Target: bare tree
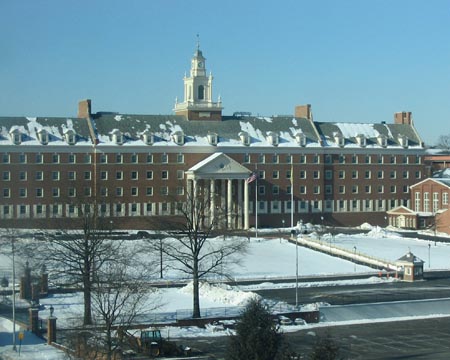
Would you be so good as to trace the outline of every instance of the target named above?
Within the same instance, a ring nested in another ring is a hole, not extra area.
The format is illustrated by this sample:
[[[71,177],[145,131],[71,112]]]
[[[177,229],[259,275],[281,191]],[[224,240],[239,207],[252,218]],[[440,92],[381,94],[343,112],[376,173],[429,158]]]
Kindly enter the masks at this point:
[[[226,276],[226,272],[230,264],[238,262],[240,254],[245,253],[247,246],[247,241],[237,238],[211,238],[211,233],[218,225],[224,214],[218,211],[213,215],[210,211],[211,201],[208,193],[187,194],[185,203],[178,203],[177,210],[183,221],[178,224],[179,236],[165,239],[163,245],[158,248],[171,262],[171,267],[184,273],[193,280],[193,309],[192,318],[201,318],[199,295],[199,281],[209,275]]]
[[[441,149],[446,151],[446,152],[450,151],[450,135],[440,135],[437,142],[437,147],[441,148]]]
[[[97,207],[87,203],[88,204],[81,204],[77,206],[79,216],[76,220],[80,222],[77,230],[69,230],[63,227],[59,230],[58,234],[48,233],[45,240],[41,243],[46,250],[40,252],[41,255],[51,254],[52,256],[45,259],[53,277],[58,277],[63,278],[68,285],[81,285],[84,297],[84,305],[83,324],[88,325],[92,324],[92,290],[96,274],[106,262],[119,259],[120,249],[122,244],[122,240],[111,240],[109,237],[108,221],[103,217],[98,214]]]

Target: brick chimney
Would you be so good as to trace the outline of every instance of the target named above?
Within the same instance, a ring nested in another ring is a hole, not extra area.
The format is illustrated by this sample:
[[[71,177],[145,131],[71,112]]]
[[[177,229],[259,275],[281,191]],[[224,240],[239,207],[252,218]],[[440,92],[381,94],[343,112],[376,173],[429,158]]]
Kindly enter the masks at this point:
[[[78,106],[78,118],[90,118],[91,114],[91,100],[89,99],[85,99],[87,100],[83,100],[79,101]]]
[[[294,117],[299,118],[305,118],[309,120],[313,120],[312,119],[311,105],[309,104],[305,105],[299,105],[295,107],[295,112]]]
[[[397,124],[405,124],[412,125],[412,113],[410,112],[398,112],[394,114],[394,123]]]

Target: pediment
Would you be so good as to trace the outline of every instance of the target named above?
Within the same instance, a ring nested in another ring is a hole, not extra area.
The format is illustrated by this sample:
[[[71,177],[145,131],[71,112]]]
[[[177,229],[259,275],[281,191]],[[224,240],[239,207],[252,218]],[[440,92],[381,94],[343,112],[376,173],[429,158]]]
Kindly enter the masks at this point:
[[[399,206],[391,210],[386,212],[389,214],[394,215],[416,215],[416,212],[404,206]]]
[[[186,172],[187,178],[204,179],[246,179],[251,175],[251,171],[230,157],[222,153],[215,153],[192,167]]]

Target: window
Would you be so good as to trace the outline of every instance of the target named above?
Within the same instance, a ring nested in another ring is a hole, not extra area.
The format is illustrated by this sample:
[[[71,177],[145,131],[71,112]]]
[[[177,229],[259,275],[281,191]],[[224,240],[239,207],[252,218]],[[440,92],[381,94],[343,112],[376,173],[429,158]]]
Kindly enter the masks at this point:
[[[153,171],[147,171],[146,174],[146,179],[149,180],[153,179]]]
[[[306,179],[306,171],[305,170],[301,170],[300,173],[300,178],[302,179]]]
[[[332,162],[332,158],[330,154],[326,154],[324,160],[325,163],[327,164],[331,164]]]
[[[84,154],[83,159],[83,163],[88,164],[92,163],[91,162],[91,155],[89,154]]]
[[[420,209],[421,203],[420,194],[419,192],[415,192],[414,197],[415,195],[415,209],[413,209],[417,212],[418,212],[422,209]]]
[[[403,185],[403,193],[408,193],[409,192],[409,188],[408,185]],[[406,204],[405,206],[407,206]]]
[[[345,164],[345,155],[341,155],[343,154],[339,155],[339,163],[341,164]]]
[[[377,190],[377,192],[381,194],[384,193],[384,186],[382,185],[378,185]]]
[[[9,163],[10,161],[10,155],[6,153],[2,155],[2,163]]]
[[[184,178],[184,171],[182,170],[177,170],[177,179],[180,180]]]
[[[277,154],[273,154],[272,157],[272,163],[278,163],[279,161],[279,156]]]
[[[138,194],[138,188],[136,187],[132,187],[131,190],[131,196],[137,196]]]
[[[43,197],[44,191],[43,193],[43,188],[36,188],[36,197]]]
[[[70,181],[76,180],[76,172],[74,171],[69,171],[68,174],[68,180],[72,180]]]
[[[161,177],[163,180],[167,180],[169,176],[168,172],[167,170],[163,170],[161,173]]]
[[[27,155],[25,154],[19,154],[19,163],[23,164],[27,163]]]
[[[20,171],[19,174],[19,180],[22,181],[26,181],[27,179],[27,172],[25,171]]]
[[[20,205],[19,210],[20,215],[25,215],[27,211],[26,211],[27,209],[25,205]]]
[[[148,163],[153,163],[153,155],[151,154],[147,154],[146,161]]]
[[[380,170],[377,172],[377,178],[379,179],[383,179],[384,177],[384,171]]]
[[[420,179],[421,177],[421,171],[416,171],[415,174],[416,179]]]
[[[148,196],[152,196],[153,194],[153,187],[147,187],[146,190],[146,195]]]
[[[164,196],[167,196],[169,192],[168,191],[168,187],[166,186],[164,186],[160,188],[160,194]]]
[[[146,209],[147,213],[151,213],[152,211],[152,203],[147,203],[146,205]]]
[[[60,193],[60,189],[56,187],[52,188],[52,196],[55,197],[59,197]]]
[[[358,171],[356,170],[352,170],[352,179],[358,179]]]
[[[259,154],[258,157],[258,162],[261,163],[265,163],[265,155],[263,154]]]
[[[353,194],[357,194],[358,192],[358,185],[352,185],[352,192]]]
[[[101,187],[100,190],[100,195],[104,197],[108,196],[108,188],[105,187]]]
[[[286,163],[291,164],[292,164],[292,156],[290,155],[286,155]]]
[[[52,180],[54,181],[58,181],[60,178],[60,172],[58,171],[52,171],[51,176],[52,176]]]
[[[384,162],[383,155],[378,155],[378,159],[377,160],[378,164],[383,164]]]
[[[313,159],[313,163],[319,164],[320,162],[320,156],[316,154],[317,155],[314,155]]]
[[[370,192],[371,194],[371,186],[370,185],[366,185],[365,188],[365,192],[369,194]]]
[[[184,163],[184,155],[182,154],[177,154],[177,163]]]
[[[71,197],[76,197],[76,189],[72,187],[69,187],[68,190],[68,196]]]
[[[332,170],[325,170],[325,179],[328,180],[332,180],[332,176],[333,174]]]
[[[272,188],[272,194],[275,195],[279,195],[279,186],[277,185],[273,185]]]
[[[162,154],[161,157],[161,163],[168,163],[168,155],[166,154]]]
[[[258,170],[258,175],[259,179],[265,179],[265,172],[264,170],[260,170],[259,172]]]
[[[448,205],[448,194],[449,193],[445,192],[443,193],[442,194],[442,204],[444,205]]]
[[[265,186],[262,185],[258,187],[258,194],[261,195],[265,195]]]
[[[131,174],[131,180],[137,180],[138,178],[138,172],[136,171],[132,171]]]
[[[325,194],[330,195],[332,194],[332,186],[330,185],[325,185]]]
[[[121,154],[116,154],[116,163],[122,163],[123,161],[123,155]]]
[[[123,196],[123,188],[121,187],[116,187],[116,196],[120,196],[119,197]]]
[[[409,177],[409,171],[405,170],[403,171],[403,175],[402,175],[404,179],[408,179]]]
[[[395,164],[396,162],[396,156],[395,155],[391,155],[390,158],[390,162],[391,164]]]
[[[108,162],[108,158],[107,154],[100,154],[100,163],[105,164]]]
[[[108,178],[108,171],[101,171],[100,174],[100,179],[103,180],[107,180]]]
[[[306,186],[302,185],[300,187],[300,194],[306,194]]]
[[[43,155],[41,154],[36,154],[35,161],[38,165],[39,164],[43,163]]]
[[[246,153],[245,155],[244,153],[244,158],[243,163],[250,163],[250,154]]]
[[[338,175],[339,179],[345,179],[345,171],[343,170],[339,170]]]
[[[130,158],[130,162],[133,163],[138,163],[138,158],[137,154],[132,154]]]
[[[184,195],[184,187],[182,186],[178,186],[176,190],[177,195]]]
[[[286,179],[291,179],[291,170],[287,170],[286,173]]]
[[[314,185],[314,186],[313,190],[314,194],[320,194],[320,186],[318,185]]]
[[[290,185],[286,187],[286,192],[289,196],[291,193],[292,189]]]
[[[402,159],[402,163],[404,164],[408,164],[409,163],[409,159],[408,156],[404,155]]]
[[[35,179],[38,181],[42,181],[43,179],[43,172],[41,171],[36,171],[35,175]]]
[[[27,197],[27,189],[25,188],[19,188],[19,197],[23,198]]]
[[[396,179],[396,171],[394,170],[392,171],[390,171],[390,179]]]
[[[365,162],[366,164],[370,164],[371,162],[371,156],[370,155],[366,155],[365,158]]]
[[[85,171],[84,174],[84,180],[91,180],[91,172],[89,171]]]
[[[2,180],[5,181],[9,181],[10,179],[10,172],[8,171],[4,171],[2,176]]]
[[[91,195],[91,187],[85,187],[84,190],[84,196],[90,197]]]
[[[74,164],[75,162],[76,164],[76,155],[74,154],[69,154],[68,157],[68,163]]]
[[[339,188],[339,193],[341,194],[345,194],[345,185],[340,185]]]
[[[365,173],[365,179],[371,179],[371,170],[366,170]]]
[[[123,172],[121,171],[116,171],[116,180],[123,180]]]
[[[353,164],[357,164],[358,163],[358,159],[357,155],[352,155],[352,157],[351,161]]]
[[[274,170],[272,174],[272,178],[274,179],[278,179],[279,177],[279,171],[275,170]]]
[[[60,156],[58,155],[60,154],[53,154],[52,157],[52,163],[59,163]]]
[[[299,162],[300,163],[306,163],[306,156],[304,155],[300,155]]]
[[[433,210],[432,210],[435,214],[439,209],[439,193],[437,192],[433,192]]]
[[[121,213],[122,211],[122,204],[116,204],[115,209],[116,207],[116,213]]]
[[[316,170],[314,170],[313,173],[313,178],[315,179],[319,179],[320,177],[320,172]]]
[[[10,196],[10,189],[8,188],[4,188],[3,191],[3,197],[5,198],[9,198]]]

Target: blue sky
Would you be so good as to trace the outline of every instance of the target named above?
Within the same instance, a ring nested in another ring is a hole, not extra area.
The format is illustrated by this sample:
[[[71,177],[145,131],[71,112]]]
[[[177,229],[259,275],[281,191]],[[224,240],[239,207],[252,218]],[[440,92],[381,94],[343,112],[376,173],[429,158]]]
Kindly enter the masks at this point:
[[[295,105],[311,103],[315,121],[366,122],[392,122],[394,111],[412,111],[416,126],[427,145],[433,145],[441,134],[450,134],[450,47],[449,43],[450,2],[446,0],[341,0],[240,1],[232,0],[89,0],[0,0],[0,116],[76,116],[78,100],[92,98],[93,111],[113,111],[137,114],[171,114],[175,98],[183,99],[183,74],[189,71],[190,60],[196,47],[196,34],[200,34],[200,45],[207,60],[207,70],[214,74],[214,98],[221,94],[225,115],[241,110],[261,115],[293,114]]]

